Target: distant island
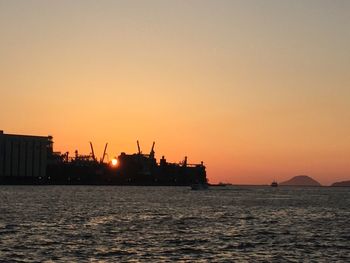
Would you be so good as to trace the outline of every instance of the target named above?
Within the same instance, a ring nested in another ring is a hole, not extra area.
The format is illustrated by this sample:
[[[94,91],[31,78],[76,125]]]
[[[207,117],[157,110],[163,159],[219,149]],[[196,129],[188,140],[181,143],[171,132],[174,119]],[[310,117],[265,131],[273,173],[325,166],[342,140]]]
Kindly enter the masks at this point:
[[[284,182],[280,183],[281,186],[321,186],[321,184],[312,178],[306,175],[300,175],[292,178],[291,179]]]
[[[346,181],[336,182],[331,185],[333,187],[350,187],[350,180],[348,181]]]

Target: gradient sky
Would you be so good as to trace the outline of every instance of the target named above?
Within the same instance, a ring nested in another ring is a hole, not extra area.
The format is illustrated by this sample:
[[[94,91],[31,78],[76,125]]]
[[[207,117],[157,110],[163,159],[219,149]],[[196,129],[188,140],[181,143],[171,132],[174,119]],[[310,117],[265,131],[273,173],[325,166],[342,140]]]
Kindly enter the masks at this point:
[[[98,156],[102,154],[104,143],[109,142],[109,158],[122,152],[136,152],[136,139],[140,140],[143,151],[148,152],[154,139],[156,143],[156,154],[159,159],[164,153],[168,160],[178,162],[187,154],[190,162],[205,162],[210,182],[221,181],[244,184],[268,184],[274,179],[281,181],[299,174],[307,174],[324,184],[350,178],[350,1],[277,0],[273,1],[234,0],[134,1],[58,1],[0,0],[0,128],[6,133],[54,135],[55,150],[90,153],[88,141],[93,141]]]

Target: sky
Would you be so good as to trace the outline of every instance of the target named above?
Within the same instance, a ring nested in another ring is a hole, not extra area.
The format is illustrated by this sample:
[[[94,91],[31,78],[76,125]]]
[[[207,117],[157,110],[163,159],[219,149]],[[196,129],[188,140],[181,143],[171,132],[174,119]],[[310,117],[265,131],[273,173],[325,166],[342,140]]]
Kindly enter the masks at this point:
[[[0,129],[7,133],[43,135],[53,135],[55,151],[90,153],[89,141],[93,142],[96,154],[101,156],[105,142],[109,143],[107,152],[110,159],[122,152],[136,153],[136,140],[140,141],[142,152],[149,152],[152,142],[156,142],[155,151],[158,158],[165,154],[168,161],[179,162],[187,155],[190,163],[204,162],[210,182],[230,182],[236,184],[269,184],[273,180],[282,181],[299,174],[306,174],[326,185],[343,180],[350,180],[350,1],[344,0],[323,1],[281,0],[211,0],[181,0],[67,1],[0,0]]]

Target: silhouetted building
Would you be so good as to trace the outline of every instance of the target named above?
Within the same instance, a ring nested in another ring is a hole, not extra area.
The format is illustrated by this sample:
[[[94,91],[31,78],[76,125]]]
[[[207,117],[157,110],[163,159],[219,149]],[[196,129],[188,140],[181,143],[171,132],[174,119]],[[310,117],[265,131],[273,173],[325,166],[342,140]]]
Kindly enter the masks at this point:
[[[2,131],[0,131],[0,177],[45,177],[46,173],[47,160],[49,151],[52,151],[52,136],[36,136],[22,135],[6,134]]]
[[[179,163],[168,163],[164,157],[158,163],[155,157],[154,146],[154,142],[149,154],[143,154],[137,141],[138,153],[130,154],[122,153],[118,158],[116,163],[108,162],[103,161],[106,154],[107,143],[106,145],[103,156],[98,162],[93,149],[92,143],[90,143],[92,153],[88,155],[80,155],[77,150],[74,157],[70,157],[68,152],[62,154],[59,152],[53,152],[53,146],[52,137],[23,135],[5,134],[0,130],[0,184],[65,184],[70,185],[74,184],[87,185],[190,185],[196,183],[207,183],[205,167],[203,163],[197,164],[189,164],[186,156],[183,162]]]

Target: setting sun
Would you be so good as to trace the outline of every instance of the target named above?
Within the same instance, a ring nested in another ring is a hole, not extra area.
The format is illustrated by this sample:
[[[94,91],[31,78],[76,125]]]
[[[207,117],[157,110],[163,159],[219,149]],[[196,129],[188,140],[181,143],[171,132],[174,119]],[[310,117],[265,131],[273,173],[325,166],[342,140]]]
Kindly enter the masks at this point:
[[[111,162],[112,166],[116,166],[118,164],[118,160],[115,158],[113,158]]]

